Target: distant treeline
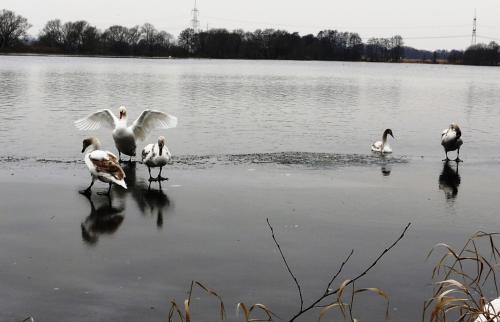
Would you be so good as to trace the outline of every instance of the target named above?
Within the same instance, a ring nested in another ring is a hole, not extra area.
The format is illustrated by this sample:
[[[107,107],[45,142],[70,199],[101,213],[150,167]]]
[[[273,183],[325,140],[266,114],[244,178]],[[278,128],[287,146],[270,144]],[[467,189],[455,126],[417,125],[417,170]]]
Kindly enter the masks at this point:
[[[456,64],[498,65],[499,59],[498,45],[493,41],[488,45],[481,44],[469,47],[466,51],[441,51],[429,52],[404,46],[403,38],[398,35],[388,38],[370,38],[364,43],[358,33],[324,30],[315,35],[310,34],[302,36],[297,33],[292,33],[282,30],[267,29],[250,32],[239,30],[214,29],[196,32],[192,29],[183,30],[177,39],[167,32],[158,30],[151,24],[146,23],[141,26],[127,27],[115,25],[101,31],[86,21],[62,22],[58,19],[48,21],[36,39],[27,39],[27,31],[31,26],[26,18],[7,10],[1,10],[0,15],[0,52],[22,53],[29,53],[132,56],[178,57],[260,59],[330,60],[357,61],[397,62],[404,60],[413,60],[436,63],[445,61]]]

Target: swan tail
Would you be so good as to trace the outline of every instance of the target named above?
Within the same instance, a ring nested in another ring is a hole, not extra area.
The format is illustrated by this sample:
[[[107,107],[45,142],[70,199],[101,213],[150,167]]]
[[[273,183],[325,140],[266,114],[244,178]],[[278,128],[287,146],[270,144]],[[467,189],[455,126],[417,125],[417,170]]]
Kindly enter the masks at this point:
[[[127,189],[127,185],[124,180],[125,179],[120,179],[122,180],[115,180],[115,184],[116,184],[124,188],[125,189]]]

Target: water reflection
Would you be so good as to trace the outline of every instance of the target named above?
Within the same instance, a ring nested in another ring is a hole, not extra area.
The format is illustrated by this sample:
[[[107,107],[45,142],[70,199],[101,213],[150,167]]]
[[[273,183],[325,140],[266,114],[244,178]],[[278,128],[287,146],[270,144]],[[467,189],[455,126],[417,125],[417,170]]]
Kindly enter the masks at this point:
[[[90,213],[81,224],[82,238],[84,242],[90,245],[96,245],[101,235],[110,235],[115,233],[121,225],[124,219],[124,215],[126,199],[129,195],[135,200],[142,215],[156,218],[156,225],[159,229],[163,227],[164,217],[165,212],[170,206],[170,200],[163,190],[160,182],[147,182],[142,179],[137,180],[136,173],[137,162],[127,162],[121,165],[126,175],[127,190],[113,187],[111,195],[103,197],[92,195],[84,195],[90,203]],[[152,185],[159,187],[156,189]]]
[[[111,196],[102,197],[98,199],[99,201],[95,204],[90,195],[84,195],[89,201],[91,208],[90,213],[82,224],[81,223],[82,238],[87,244],[94,245],[97,243],[100,235],[110,235],[116,232],[124,220],[124,216],[121,214],[124,210],[124,206],[119,206],[117,207],[113,206]]]
[[[381,172],[383,176],[389,176],[391,174],[392,168],[391,164],[386,163],[381,166]]]
[[[390,160],[391,157],[384,154],[382,154],[378,152],[372,152],[372,155],[377,156],[375,157],[380,158],[381,162],[380,164],[381,166],[380,171],[381,169],[381,175],[385,177],[390,176],[392,169],[392,164],[390,163],[391,159]]]
[[[458,188],[461,182],[461,178],[459,174],[459,164],[453,162],[453,164],[457,164],[453,167],[451,166],[452,162],[444,162],[443,169],[439,177],[439,189],[444,191],[446,200],[452,202],[456,199],[458,192]]]
[[[133,195],[141,211],[144,216],[149,216],[156,217],[156,224],[158,228],[162,228],[163,224],[163,220],[164,212],[169,208],[170,204],[170,200],[167,196],[162,189],[161,182],[158,182],[158,189],[152,188],[152,184],[151,180],[147,185],[144,181],[140,181],[136,186],[136,191]]]
[[[157,182],[145,181],[145,179],[137,179],[136,172],[138,162],[127,162],[121,165],[126,176],[125,180],[129,189],[126,190],[120,189],[116,191],[116,195],[120,198],[124,200],[126,195],[130,195],[136,202],[142,215],[147,216],[151,216],[156,218],[156,226],[161,229],[163,225],[163,219],[164,213],[170,205],[170,201],[167,195],[163,191],[161,182]]]

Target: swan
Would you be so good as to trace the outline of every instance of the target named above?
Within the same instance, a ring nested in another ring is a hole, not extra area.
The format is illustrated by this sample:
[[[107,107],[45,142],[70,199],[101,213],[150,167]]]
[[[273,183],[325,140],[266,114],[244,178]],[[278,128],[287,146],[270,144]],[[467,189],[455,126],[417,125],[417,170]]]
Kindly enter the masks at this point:
[[[459,162],[463,162],[459,157],[460,148],[463,143],[461,136],[461,131],[459,127],[456,123],[452,123],[448,129],[443,130],[441,137],[441,144],[444,148],[446,157],[443,161],[450,161],[447,155],[447,152],[457,150],[457,158],[453,161]]]
[[[499,322],[500,320],[500,298],[498,298],[486,304],[483,308],[483,312],[485,312],[485,314],[481,314],[474,322]]]
[[[91,189],[96,179],[109,184],[109,188],[107,193],[97,193],[100,194],[110,195],[111,187],[113,183],[123,187],[127,190],[127,186],[124,180],[125,174],[118,162],[118,159],[115,155],[108,151],[100,150],[100,141],[94,137],[83,140],[82,154],[90,147],[90,151],[85,155],[84,160],[92,176],[92,180],[90,186],[81,192],[83,194],[91,194]]]
[[[171,153],[165,145],[165,138],[162,136],[160,136],[156,144],[148,144],[142,151],[142,160],[144,164],[148,167],[149,174],[150,176],[150,180],[152,180],[151,171],[151,167],[159,167],[160,169],[159,174],[157,178],[158,181],[165,180],[169,179],[161,177],[162,168],[164,167],[171,158]]]
[[[177,125],[177,117],[159,111],[151,110],[144,110],[138,118],[129,126],[127,126],[127,110],[123,105],[119,109],[119,115],[118,119],[111,110],[107,109],[100,110],[74,122],[75,126],[80,130],[96,130],[103,126],[113,130],[112,135],[119,154],[120,162],[122,153],[129,156],[131,162],[132,156],[136,156],[136,140],[144,140],[151,130],[158,128],[175,128]]]
[[[386,153],[392,153],[392,150],[390,146],[387,142],[387,136],[389,135],[393,137],[394,138],[393,134],[391,129],[386,129],[383,134],[382,141],[378,141],[372,144],[371,149],[372,151],[381,153],[385,154]]]

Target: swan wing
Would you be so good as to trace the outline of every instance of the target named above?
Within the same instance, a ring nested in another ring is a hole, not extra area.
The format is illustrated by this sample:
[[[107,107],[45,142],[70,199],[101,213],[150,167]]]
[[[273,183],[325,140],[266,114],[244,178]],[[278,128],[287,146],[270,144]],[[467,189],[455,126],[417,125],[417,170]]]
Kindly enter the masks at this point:
[[[95,167],[98,174],[107,174],[111,176],[117,180],[122,180],[125,178],[125,174],[123,170],[117,161],[118,161],[115,155],[107,151],[97,150],[92,152],[91,152],[89,156],[91,161]]]
[[[378,142],[374,142],[371,147],[371,150],[377,152],[381,152],[382,145],[382,141],[376,141]]]
[[[165,145],[164,147],[164,154],[167,159],[167,160],[171,160],[171,153],[167,147]]]
[[[105,109],[98,111],[78,120],[74,122],[75,126],[80,130],[96,130],[102,127],[106,127],[112,129],[116,127],[118,120],[114,114],[108,109]]]
[[[142,161],[143,161],[153,152],[154,144],[148,144],[147,147],[146,145],[142,151]]]
[[[445,143],[456,140],[457,139],[457,135],[456,131],[451,129],[448,129],[444,131],[442,135],[442,142]]]
[[[164,128],[162,129],[175,128],[177,125],[177,117],[167,114],[163,112],[152,110],[144,110],[135,122],[130,126],[136,138],[144,140],[149,133],[151,131],[156,128]]]

